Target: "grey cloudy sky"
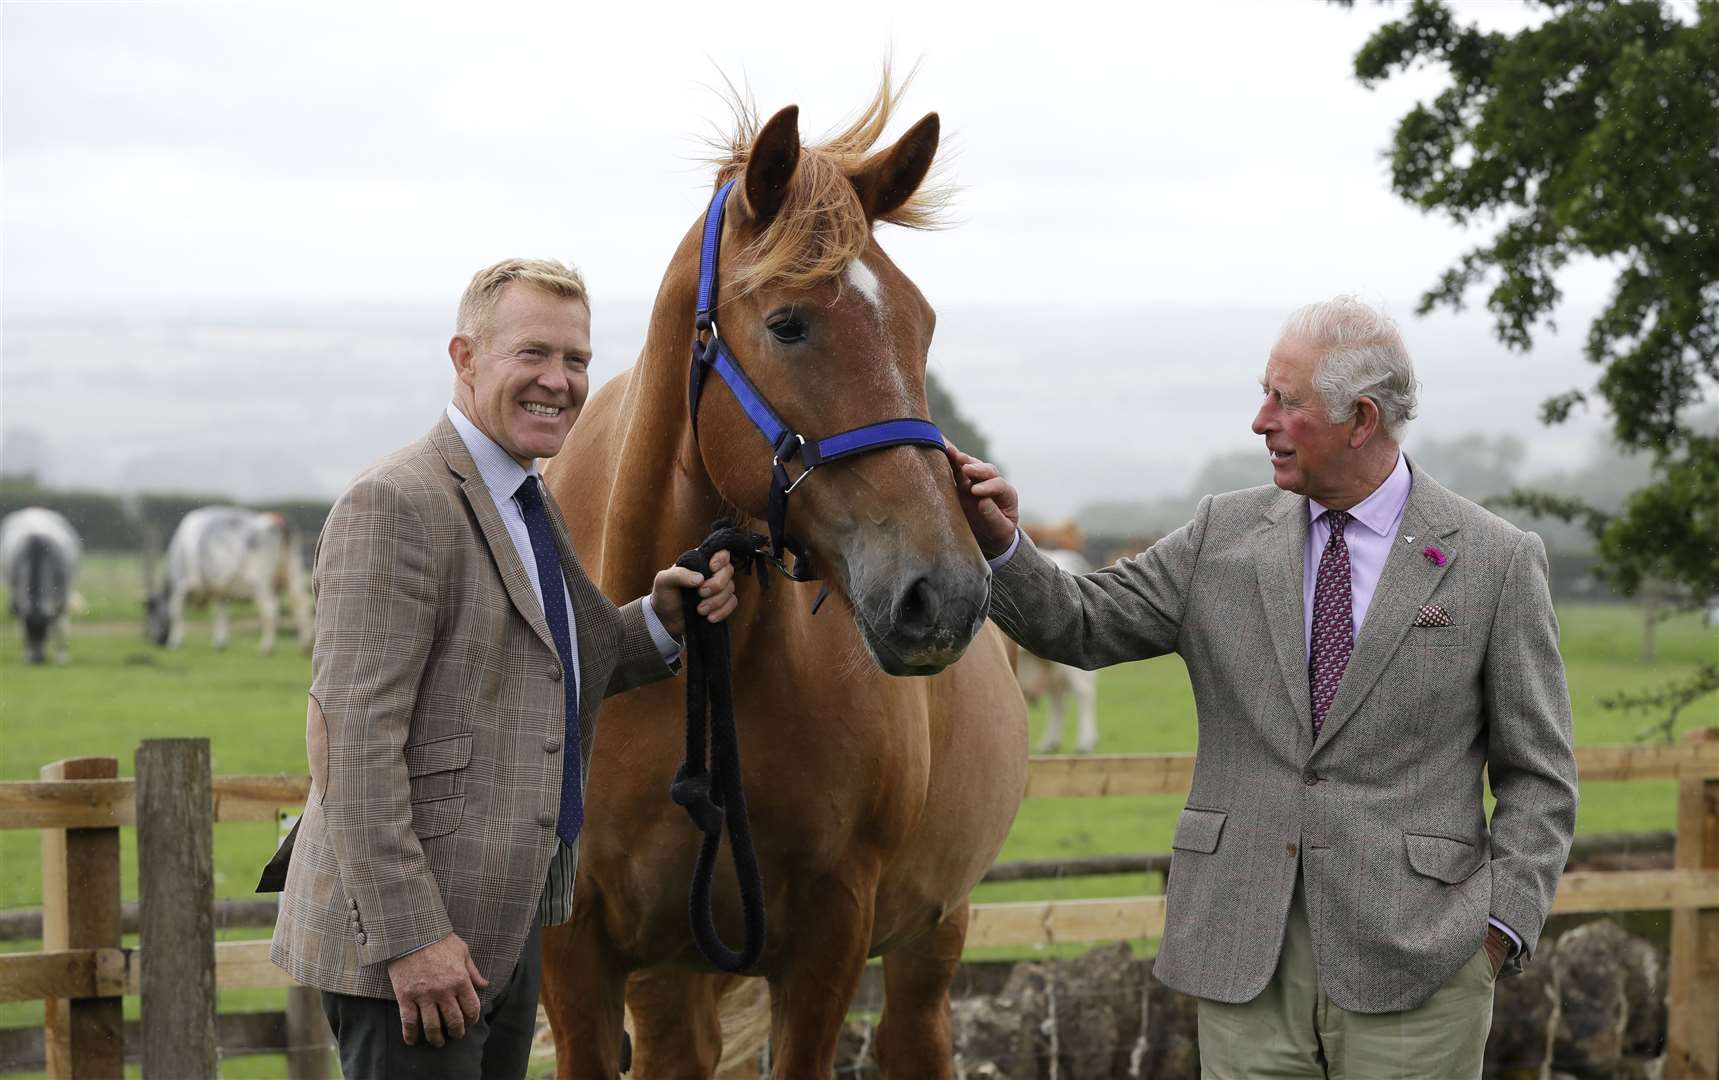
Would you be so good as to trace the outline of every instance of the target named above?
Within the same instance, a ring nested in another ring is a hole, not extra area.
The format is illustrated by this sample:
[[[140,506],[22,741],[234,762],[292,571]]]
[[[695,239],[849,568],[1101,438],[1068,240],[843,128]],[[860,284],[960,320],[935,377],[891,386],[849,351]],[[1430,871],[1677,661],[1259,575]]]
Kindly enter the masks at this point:
[[[592,280],[600,359],[610,372],[631,362],[667,255],[701,210],[709,184],[697,137],[727,115],[711,88],[719,69],[749,84],[763,112],[797,102],[808,138],[849,118],[868,98],[884,53],[921,66],[899,129],[934,108],[953,137],[958,228],[929,235],[888,231],[880,239],[943,315],[932,361],[1047,510],[1168,485],[1163,472],[1248,443],[1254,384],[1275,323],[1293,305],[1341,291],[1358,292],[1399,314],[1429,386],[1423,424],[1503,427],[1537,441],[1543,462],[1570,451],[1578,433],[1544,435],[1531,419],[1540,398],[1591,379],[1571,333],[1523,359],[1491,345],[1484,312],[1414,321],[1413,300],[1474,237],[1415,212],[1388,193],[1383,154],[1395,119],[1437,82],[1419,74],[1368,92],[1350,75],[1353,53],[1390,10],[1364,4],[1349,12],[1311,0],[1197,4],[865,5],[579,5],[12,3],[2,5],[4,242],[0,421],[55,463],[77,446],[88,486],[136,473],[143,457],[177,461],[185,482],[247,486],[244,462],[294,454],[296,465],[249,484],[270,494],[331,492],[367,460],[422,429],[448,385],[442,355],[454,300],[474,268],[515,253],[571,258]],[[322,423],[331,387],[375,395],[382,386],[396,394],[309,450],[295,437]],[[1565,280],[1574,330],[1603,295],[1604,273],[1579,266]],[[1459,11],[1505,29],[1525,22],[1520,4],[1467,2]],[[230,332],[180,347],[167,317],[218,322]],[[261,393],[271,402],[261,413],[223,406]]]

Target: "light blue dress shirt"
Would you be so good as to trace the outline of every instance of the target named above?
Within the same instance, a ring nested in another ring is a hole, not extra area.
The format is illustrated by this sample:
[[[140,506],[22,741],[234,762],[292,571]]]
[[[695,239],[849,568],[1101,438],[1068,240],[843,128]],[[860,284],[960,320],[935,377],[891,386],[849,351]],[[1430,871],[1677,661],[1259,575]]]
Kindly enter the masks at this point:
[[[538,474],[535,464],[528,469],[520,465],[509,453],[478,429],[452,402],[445,411],[473,459],[518,554],[542,611],[543,591],[524,513],[515,495],[526,476]],[[562,924],[571,918],[573,886],[577,864],[577,847],[558,842],[539,905],[539,925],[549,926]],[[678,660],[681,646],[663,626],[647,594],[641,605],[647,629],[665,663],[671,666]],[[577,623],[570,594],[564,583],[563,591],[574,670],[567,677],[578,679]],[[587,774],[590,762],[581,762]]]

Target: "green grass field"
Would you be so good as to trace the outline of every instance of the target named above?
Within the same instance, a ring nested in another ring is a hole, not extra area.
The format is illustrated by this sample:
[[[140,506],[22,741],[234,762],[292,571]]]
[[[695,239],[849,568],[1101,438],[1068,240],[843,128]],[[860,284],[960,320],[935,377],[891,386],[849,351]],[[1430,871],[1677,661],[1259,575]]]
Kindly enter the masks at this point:
[[[255,631],[239,630],[224,653],[211,649],[206,620],[191,627],[185,648],[171,654],[146,643],[136,625],[142,577],[136,560],[97,556],[88,561],[82,579],[85,633],[74,627],[69,665],[24,665],[16,629],[9,622],[0,638],[0,780],[34,779],[44,763],[78,756],[115,756],[127,776],[138,741],[158,737],[208,737],[216,774],[304,772],[303,721],[309,662],[284,633],[274,657],[257,656]],[[1656,661],[1640,660],[1641,617],[1633,607],[1584,605],[1559,610],[1578,744],[1629,743],[1650,719],[1603,710],[1598,700],[1619,691],[1650,688],[1680,677],[1719,651],[1719,633],[1702,627],[1695,615],[1680,616],[1660,627]],[[1168,850],[1181,799],[1163,797],[1037,800],[1025,804],[1000,857],[1004,860]],[[1181,660],[1171,657],[1109,669],[1100,680],[1100,753],[1189,751],[1196,745],[1192,697]],[[1671,782],[1585,785],[1578,824],[1582,832],[1671,828],[1675,817]],[[233,824],[215,829],[215,888],[218,896],[248,895],[278,836],[272,825]],[[1135,895],[1157,888],[1138,875],[983,885],[974,898],[983,901]],[[39,838],[34,832],[0,833],[0,909],[40,904]],[[223,1010],[280,1008],[281,995],[273,990],[223,993]],[[1719,724],[1719,699],[1709,698],[1684,713],[1678,730]],[[280,1063],[259,1057],[225,1063],[227,1076],[274,1076]],[[0,1006],[0,1027],[40,1023],[40,1005]],[[121,840],[125,897],[136,897],[135,841],[128,830]],[[4,951],[35,949],[36,942],[0,943]],[[1035,739],[1044,718],[1034,712]],[[249,612],[234,611],[241,628]]]

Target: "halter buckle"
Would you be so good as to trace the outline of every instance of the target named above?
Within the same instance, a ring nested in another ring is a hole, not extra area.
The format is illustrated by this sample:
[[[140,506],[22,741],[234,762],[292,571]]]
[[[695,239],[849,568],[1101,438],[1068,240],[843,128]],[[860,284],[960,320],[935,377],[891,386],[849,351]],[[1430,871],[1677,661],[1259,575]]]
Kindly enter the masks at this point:
[[[813,471],[815,471],[816,466],[807,466],[798,477],[794,478],[785,490],[785,494],[791,494],[796,487]]]
[[[794,432],[784,432],[773,451],[772,466],[773,470],[785,479],[787,474],[783,459],[792,459],[803,450],[805,443],[804,437]],[[806,466],[799,475],[791,480],[782,489],[784,495],[790,494],[817,466]]]

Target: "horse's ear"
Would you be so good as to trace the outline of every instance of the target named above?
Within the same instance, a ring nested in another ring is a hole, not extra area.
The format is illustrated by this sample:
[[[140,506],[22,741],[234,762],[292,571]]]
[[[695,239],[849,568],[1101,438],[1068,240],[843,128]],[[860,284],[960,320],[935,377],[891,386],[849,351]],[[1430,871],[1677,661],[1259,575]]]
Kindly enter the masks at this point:
[[[773,220],[785,201],[789,184],[796,168],[800,151],[800,142],[797,128],[798,106],[789,105],[776,114],[760,130],[750,148],[744,186],[747,208],[754,223],[761,228]]]
[[[888,150],[875,156],[850,178],[869,220],[878,220],[899,209],[913,195],[925,178],[931,166],[939,144],[940,122],[938,114],[933,112],[928,114]]]

